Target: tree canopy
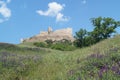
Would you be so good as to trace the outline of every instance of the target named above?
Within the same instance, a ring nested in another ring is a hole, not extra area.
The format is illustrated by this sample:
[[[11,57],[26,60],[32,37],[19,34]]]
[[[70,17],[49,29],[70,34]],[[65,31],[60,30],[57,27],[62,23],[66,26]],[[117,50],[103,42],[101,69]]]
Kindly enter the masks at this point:
[[[91,20],[93,27],[94,25],[93,31],[90,32],[86,32],[88,31],[84,29],[80,29],[77,33],[76,31],[75,39],[76,38],[75,44],[79,47],[88,46],[92,44],[96,43],[104,39],[106,39],[112,36],[112,34],[116,32],[116,28],[120,26],[120,21],[117,21],[111,18],[107,17],[108,18],[102,17],[104,18],[100,17],[97,17],[99,18],[92,18]]]

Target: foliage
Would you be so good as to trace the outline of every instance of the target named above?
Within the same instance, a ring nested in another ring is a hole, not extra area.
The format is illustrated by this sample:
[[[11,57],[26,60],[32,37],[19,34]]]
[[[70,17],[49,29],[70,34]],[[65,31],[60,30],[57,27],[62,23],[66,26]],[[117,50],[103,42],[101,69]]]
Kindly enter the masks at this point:
[[[76,49],[74,45],[72,45],[72,42],[68,40],[64,39],[59,41],[54,41],[54,42],[51,40],[47,40],[44,42],[35,42],[34,45],[38,47],[49,48],[63,51],[72,51]]]
[[[45,41],[49,47],[50,46],[53,44],[53,41],[50,39],[49,39]]]
[[[69,44],[70,43],[63,42],[59,42],[54,44],[50,47],[53,49],[64,51],[72,51],[76,49],[74,46]]]
[[[33,44],[37,47],[41,47],[46,48],[47,46],[48,45],[44,42],[36,42]]]
[[[97,42],[103,39],[106,39],[112,36],[110,35],[117,31],[114,30],[119,26],[119,21],[115,21],[114,19],[108,17],[106,18],[99,17],[97,18],[92,18],[92,20],[91,21],[94,27],[94,29],[92,33],[91,31],[92,38],[93,36],[96,40],[96,42]]]
[[[80,47],[86,46],[85,45],[85,38],[87,35],[87,31],[85,29],[81,29],[77,32],[76,33],[76,37],[75,35],[76,41],[74,42],[75,46]]]
[[[108,38],[112,36],[112,34],[116,32],[115,30],[119,25],[120,27],[120,22],[119,21],[115,21],[114,19],[107,17],[108,18],[103,17],[105,18],[99,17],[97,18],[92,18],[91,21],[94,27],[93,31],[89,32],[88,33],[85,29],[81,29],[77,32],[76,33],[75,38],[76,38],[75,42],[74,42],[77,47],[83,47],[92,45],[100,41]]]

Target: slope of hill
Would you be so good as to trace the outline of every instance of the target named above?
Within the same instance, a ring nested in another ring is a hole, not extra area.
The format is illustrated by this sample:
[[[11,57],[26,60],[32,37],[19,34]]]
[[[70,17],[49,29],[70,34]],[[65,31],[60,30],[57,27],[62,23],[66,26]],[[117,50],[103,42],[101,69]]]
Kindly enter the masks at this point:
[[[115,36],[114,38],[105,40],[98,43],[92,46],[80,49],[78,49],[74,51],[63,51],[48,49],[43,49],[35,47],[34,47],[30,44],[29,43],[17,45],[6,44],[0,43],[0,80],[97,80],[118,80],[120,77],[120,36]],[[106,64],[109,63],[111,64]]]

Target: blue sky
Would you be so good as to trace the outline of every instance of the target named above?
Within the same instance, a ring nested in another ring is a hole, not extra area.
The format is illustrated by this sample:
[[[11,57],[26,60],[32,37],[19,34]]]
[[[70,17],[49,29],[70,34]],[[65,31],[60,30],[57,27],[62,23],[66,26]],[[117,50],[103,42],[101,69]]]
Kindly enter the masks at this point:
[[[86,30],[90,31],[94,28],[93,27],[90,21],[90,18],[102,16],[103,17],[111,17],[115,19],[116,20],[120,20],[120,0],[0,0],[0,42],[4,42],[17,44],[20,43],[20,39],[23,38],[27,38],[40,33],[40,31],[45,31],[50,25],[53,29],[53,30],[70,27],[73,28],[73,34],[81,28],[88,29]],[[119,32],[120,32],[120,30],[116,30]]]

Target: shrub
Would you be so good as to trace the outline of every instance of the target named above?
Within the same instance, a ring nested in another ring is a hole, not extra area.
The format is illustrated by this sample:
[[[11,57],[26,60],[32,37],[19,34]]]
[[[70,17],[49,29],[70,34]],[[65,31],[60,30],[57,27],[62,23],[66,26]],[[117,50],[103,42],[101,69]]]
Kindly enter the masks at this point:
[[[38,47],[42,47],[46,48],[47,46],[48,45],[44,42],[36,42],[32,45],[34,45]]]
[[[69,44],[65,42],[59,42],[57,43],[52,45],[51,48],[53,49],[65,51],[72,51],[76,49],[75,46]]]
[[[44,42],[35,42],[34,45],[38,47],[49,48],[63,51],[72,51],[76,49],[76,48],[72,43],[71,41],[65,39],[58,41],[54,41],[54,42],[51,40],[47,40]]]
[[[50,46],[54,43],[53,42],[51,39],[49,40],[44,41],[46,42],[48,47],[52,47]]]

